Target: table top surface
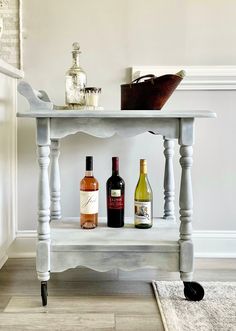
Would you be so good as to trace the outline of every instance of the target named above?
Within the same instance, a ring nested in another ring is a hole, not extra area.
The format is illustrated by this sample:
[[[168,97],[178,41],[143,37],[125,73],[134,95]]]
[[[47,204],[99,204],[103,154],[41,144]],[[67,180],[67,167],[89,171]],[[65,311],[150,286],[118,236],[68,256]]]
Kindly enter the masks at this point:
[[[187,111],[171,111],[139,110],[131,110],[127,111],[115,110],[98,110],[94,111],[82,110],[70,110],[57,110],[47,111],[43,110],[22,112],[17,112],[17,117],[34,118],[92,118],[96,119],[103,118],[111,118],[109,119],[118,118],[172,118],[216,118],[216,113],[209,111],[205,110]]]

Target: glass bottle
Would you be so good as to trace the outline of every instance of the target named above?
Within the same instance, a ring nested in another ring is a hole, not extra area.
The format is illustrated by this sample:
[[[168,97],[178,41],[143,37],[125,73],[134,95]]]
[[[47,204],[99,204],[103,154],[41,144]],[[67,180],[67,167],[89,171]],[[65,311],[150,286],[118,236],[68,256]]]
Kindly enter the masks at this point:
[[[67,72],[66,74],[65,93],[65,99],[66,105],[77,106],[84,106],[85,104],[85,96],[86,78],[86,74],[82,68],[80,66],[79,59],[80,51],[80,47],[79,45],[76,41],[72,46],[73,48],[72,53],[72,57],[73,61],[72,66]]]
[[[141,159],[140,162],[140,176],[136,187],[134,200],[135,227],[138,228],[148,228],[152,227],[153,221],[152,212],[152,208],[153,196],[152,191],[147,175],[147,162],[145,159]]]
[[[92,229],[96,227],[98,223],[98,206],[99,186],[98,181],[94,178],[93,173],[93,156],[86,156],[86,166],[85,177],[81,180],[80,185],[80,224],[83,229]]]
[[[125,187],[125,183],[123,179],[119,176],[119,158],[117,157],[112,157],[112,176],[108,179],[106,184],[107,196],[107,223],[108,227],[115,227],[115,228],[124,226],[124,201]]]

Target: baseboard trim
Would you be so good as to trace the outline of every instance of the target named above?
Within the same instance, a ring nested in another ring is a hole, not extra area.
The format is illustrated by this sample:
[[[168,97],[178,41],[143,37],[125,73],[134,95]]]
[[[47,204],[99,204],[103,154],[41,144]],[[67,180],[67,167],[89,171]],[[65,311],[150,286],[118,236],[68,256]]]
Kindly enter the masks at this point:
[[[1,269],[3,265],[4,265],[8,258],[9,257],[5,254],[1,254],[3,255],[0,254],[0,270]]]
[[[236,231],[195,231],[193,234],[193,238],[195,253],[195,257],[206,258],[236,258]]]
[[[28,258],[35,257],[36,255],[36,248],[37,232],[35,231],[19,231],[16,233],[16,237],[15,239],[11,245],[8,250],[8,257],[11,258]]]
[[[236,231],[195,231],[193,234],[193,239],[195,250],[195,257],[202,258],[236,258]],[[36,239],[37,235],[36,231],[17,231],[16,238],[8,250],[8,257],[13,258],[27,258],[36,256]]]
[[[186,70],[186,75],[182,82],[177,88],[177,90],[236,90],[236,66],[188,66],[181,65],[177,66],[133,66],[131,69],[131,75],[133,80],[141,76],[149,74],[153,74],[159,76],[166,74],[172,74],[182,70]]]

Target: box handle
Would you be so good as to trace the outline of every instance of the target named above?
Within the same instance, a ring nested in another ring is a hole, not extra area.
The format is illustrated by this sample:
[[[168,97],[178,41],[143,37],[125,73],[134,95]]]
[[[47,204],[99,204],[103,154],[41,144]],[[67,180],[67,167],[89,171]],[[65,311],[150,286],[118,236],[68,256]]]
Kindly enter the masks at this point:
[[[152,74],[148,74],[146,75],[145,75],[135,79],[135,80],[132,81],[132,85],[134,83],[137,83],[141,80],[145,78],[156,78],[156,76]]]

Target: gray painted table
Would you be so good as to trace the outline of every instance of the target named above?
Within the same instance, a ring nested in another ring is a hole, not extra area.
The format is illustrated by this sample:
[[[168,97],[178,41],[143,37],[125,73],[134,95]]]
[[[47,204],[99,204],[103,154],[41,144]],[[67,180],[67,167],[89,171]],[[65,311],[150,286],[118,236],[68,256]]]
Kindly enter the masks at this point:
[[[92,111],[70,110],[53,105],[45,92],[33,90],[27,82],[20,82],[17,90],[28,99],[30,106],[30,111],[17,113],[17,117],[35,118],[37,125],[37,141],[39,172],[38,231],[37,254],[36,262],[38,278],[41,282],[41,289],[43,305],[47,305],[47,282],[50,277],[50,272],[59,272],[79,266],[84,266],[100,271],[107,271],[113,268],[120,268],[126,270],[133,270],[138,268],[151,267],[169,271],[179,271],[181,279],[184,283],[184,294],[190,300],[201,300],[205,294],[200,284],[192,282],[194,253],[193,255],[192,228],[193,202],[192,194],[191,173],[194,137],[194,118],[211,118],[216,117],[215,113],[208,111],[181,112],[153,111]],[[97,228],[90,231],[80,229],[78,217],[70,219],[62,218],[60,202],[59,143],[61,138],[80,132],[102,138],[109,138],[115,134],[125,137],[129,137],[146,132],[163,136],[164,142],[165,167],[164,184],[164,214],[162,218],[155,219],[153,228],[143,230],[134,228],[131,220],[126,219],[126,224],[124,228],[114,229],[106,227],[104,220],[100,220]],[[180,155],[181,175],[179,204],[180,210],[180,226],[175,222],[174,203],[174,177],[173,166],[174,142],[177,138],[180,146]],[[48,168],[51,160],[51,175],[49,181]]]

